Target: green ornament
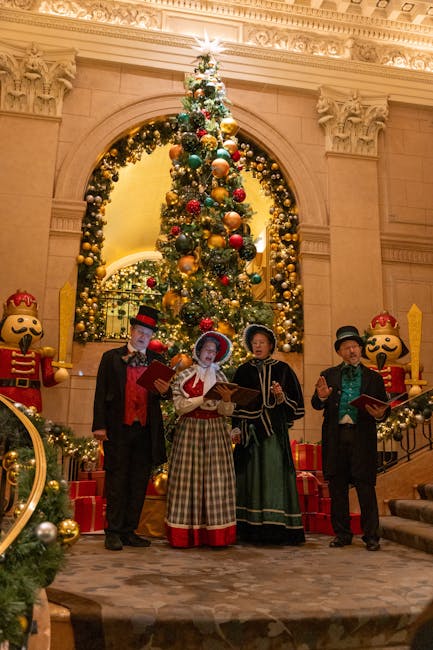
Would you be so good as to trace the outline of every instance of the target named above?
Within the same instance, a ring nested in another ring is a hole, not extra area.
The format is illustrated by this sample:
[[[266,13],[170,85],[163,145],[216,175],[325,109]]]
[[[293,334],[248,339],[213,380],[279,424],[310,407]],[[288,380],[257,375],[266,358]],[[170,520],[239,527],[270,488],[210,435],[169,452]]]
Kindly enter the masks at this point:
[[[207,207],[212,207],[214,204],[214,200],[210,197],[206,197],[206,199],[204,201],[204,205]]]
[[[177,117],[178,121],[180,124],[184,124],[188,123],[189,119],[189,114],[187,113],[182,113],[184,112],[180,113],[179,113]]]
[[[231,155],[228,150],[227,150],[223,148],[218,148],[216,154],[216,158],[221,158],[227,161],[231,161]]]
[[[189,167],[193,169],[197,169],[202,165],[202,161],[201,157],[195,154],[191,154],[188,159],[188,163]]]
[[[262,277],[257,273],[255,273],[250,276],[250,282],[255,285],[255,284],[259,284],[262,280]]]

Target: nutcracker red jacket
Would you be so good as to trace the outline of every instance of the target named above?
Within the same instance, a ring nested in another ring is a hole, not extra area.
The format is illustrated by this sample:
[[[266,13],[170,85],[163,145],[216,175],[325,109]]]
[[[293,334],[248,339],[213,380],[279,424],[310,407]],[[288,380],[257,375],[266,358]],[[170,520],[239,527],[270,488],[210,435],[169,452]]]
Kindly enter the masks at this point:
[[[328,481],[330,477],[338,475],[339,471],[337,464],[337,453],[339,409],[341,394],[343,363],[327,369],[321,373],[325,378],[328,386],[333,388],[332,392],[326,401],[322,402],[315,391],[311,401],[313,408],[317,410],[323,410],[322,439],[322,459],[324,478]],[[377,443],[376,420],[363,409],[358,409],[357,431],[355,436],[352,473],[353,481],[366,482],[374,485],[376,481],[377,467]],[[362,371],[361,386],[361,394],[367,394],[383,401],[387,401],[387,396],[381,375],[361,364]]]
[[[127,377],[127,366],[121,358],[129,353],[127,345],[107,351],[103,354],[98,370],[94,402],[94,413],[92,431],[106,429],[108,438],[113,440],[122,435],[122,430],[125,406],[125,389]],[[147,425],[151,436],[152,446],[152,466],[160,465],[166,461],[166,453],[162,412],[161,411],[159,394],[148,392]],[[164,363],[164,358],[148,349],[146,353],[149,364],[155,359]]]

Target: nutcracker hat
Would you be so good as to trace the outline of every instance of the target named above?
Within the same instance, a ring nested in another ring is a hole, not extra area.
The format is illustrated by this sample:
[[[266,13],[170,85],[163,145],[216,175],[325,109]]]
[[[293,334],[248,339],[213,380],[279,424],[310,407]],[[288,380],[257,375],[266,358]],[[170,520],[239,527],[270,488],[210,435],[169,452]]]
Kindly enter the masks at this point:
[[[145,305],[140,305],[138,313],[135,317],[130,318],[130,325],[140,325],[149,329],[156,332],[158,321],[159,311],[149,306],[144,304]]]
[[[25,290],[18,289],[16,292],[7,298],[4,304],[4,308],[3,319],[11,315],[28,315],[38,319],[38,307],[36,298]]]
[[[360,335],[358,329],[354,326],[350,325],[346,325],[337,329],[336,334],[336,340],[334,344],[335,351],[338,352],[341,344],[345,341],[353,340],[357,342],[363,349],[364,345],[364,340]]]
[[[252,352],[252,339],[256,333],[262,333],[266,335],[269,339],[272,346],[271,353],[273,353],[276,347],[277,343],[276,337],[273,330],[264,325],[255,323],[255,324],[248,325],[244,331],[243,337],[244,347],[248,350],[246,351]]]
[[[376,336],[395,336],[401,341],[402,349],[399,359],[409,353],[409,351],[400,336],[399,329],[399,324],[396,318],[391,315],[388,311],[384,310],[373,318],[367,331],[367,334],[369,338]]]
[[[224,363],[230,357],[232,350],[232,343],[228,337],[221,333],[213,330],[211,330],[202,334],[195,343],[193,351],[193,357],[197,360],[199,359],[199,355],[206,340],[212,340],[216,342],[217,346],[217,352],[215,358],[215,363]]]

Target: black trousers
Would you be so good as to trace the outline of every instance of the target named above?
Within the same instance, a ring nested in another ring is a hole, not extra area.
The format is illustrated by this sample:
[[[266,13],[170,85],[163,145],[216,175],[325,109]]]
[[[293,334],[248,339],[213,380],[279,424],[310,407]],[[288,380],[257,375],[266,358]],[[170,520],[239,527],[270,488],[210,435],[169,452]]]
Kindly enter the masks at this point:
[[[337,461],[338,473],[329,479],[329,486],[331,501],[331,522],[336,536],[349,542],[352,538],[352,532],[350,526],[349,491],[351,484],[356,488],[361,514],[361,525],[363,532],[363,540],[379,540],[379,517],[375,486],[370,483],[361,481],[354,476],[352,472],[354,457],[354,447],[353,443],[355,435],[362,435],[357,432],[355,425],[351,427],[339,425],[338,430],[339,437]]]
[[[150,433],[147,427],[142,427],[139,422],[132,425],[123,425],[122,434],[119,438],[109,440],[104,442],[104,463],[106,487],[107,510],[106,514],[107,522],[106,531],[123,535],[134,531],[138,525],[145,497],[146,490],[152,467]]]

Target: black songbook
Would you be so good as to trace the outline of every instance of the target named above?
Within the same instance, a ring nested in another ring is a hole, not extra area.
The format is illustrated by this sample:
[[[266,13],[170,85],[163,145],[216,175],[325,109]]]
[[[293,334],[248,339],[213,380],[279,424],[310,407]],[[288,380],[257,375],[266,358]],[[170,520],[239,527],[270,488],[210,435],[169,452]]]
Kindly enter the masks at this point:
[[[146,368],[137,380],[137,383],[149,391],[158,392],[154,385],[155,380],[162,379],[165,381],[170,381],[175,374],[175,370],[157,360],[153,360],[150,365]]]
[[[381,407],[386,406],[388,407],[393,400],[390,402],[385,402],[366,394],[361,394],[359,397],[349,402],[349,404],[354,406],[359,409],[365,409],[365,405],[375,406],[379,406]]]
[[[221,396],[216,389],[219,386],[225,386],[231,389],[236,389],[230,400],[240,406],[246,406],[255,400],[260,395],[260,391],[255,389],[243,387],[235,383],[225,382],[216,382],[204,396],[207,399],[221,400]]]

